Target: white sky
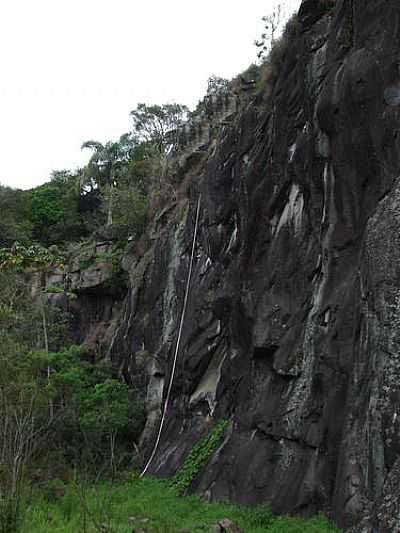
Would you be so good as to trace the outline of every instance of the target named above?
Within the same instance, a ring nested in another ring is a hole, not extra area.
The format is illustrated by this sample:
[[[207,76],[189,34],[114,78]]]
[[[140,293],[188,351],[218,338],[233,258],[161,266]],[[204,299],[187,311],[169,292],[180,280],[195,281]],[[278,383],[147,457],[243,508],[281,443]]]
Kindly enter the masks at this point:
[[[17,187],[28,188],[48,180],[51,170],[73,169],[86,163],[90,154],[79,150],[83,141],[93,139],[103,142],[116,138],[131,128],[129,113],[139,102],[156,103],[178,102],[193,107],[204,94],[208,77],[214,74],[230,78],[242,71],[257,57],[254,42],[262,32],[261,17],[271,11],[277,0],[0,0],[0,183]],[[298,8],[301,0],[286,0],[293,12]]]

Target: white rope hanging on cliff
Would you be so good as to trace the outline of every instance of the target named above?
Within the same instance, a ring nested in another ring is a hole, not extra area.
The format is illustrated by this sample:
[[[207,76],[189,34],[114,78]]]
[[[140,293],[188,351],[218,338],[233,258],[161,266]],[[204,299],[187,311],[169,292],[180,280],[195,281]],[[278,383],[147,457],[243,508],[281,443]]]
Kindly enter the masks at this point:
[[[201,201],[201,193],[198,198],[196,215],[191,254],[190,263],[186,286],[185,293],[184,302],[182,310],[178,336],[175,350],[172,370],[162,416],[156,441],[153,450],[147,463],[139,477],[143,477],[146,473],[154,458],[158,448],[163,428],[165,421],[175,374],[183,327],[186,311],[189,293],[192,274],[196,241],[197,239],[198,226]]]

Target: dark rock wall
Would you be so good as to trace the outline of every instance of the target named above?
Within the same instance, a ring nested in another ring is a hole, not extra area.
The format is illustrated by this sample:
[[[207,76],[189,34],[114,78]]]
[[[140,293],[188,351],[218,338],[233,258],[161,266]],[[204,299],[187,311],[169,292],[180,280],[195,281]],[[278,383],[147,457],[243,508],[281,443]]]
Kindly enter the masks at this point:
[[[141,444],[148,455],[154,441],[171,369],[189,263],[197,201],[201,194],[201,214],[192,284],[169,412],[161,441],[150,471],[161,476],[171,475],[182,462],[193,444],[220,417],[233,422],[224,443],[192,485],[211,499],[231,499],[242,503],[271,502],[275,511],[313,513],[322,510],[331,514],[340,526],[351,527],[363,520],[363,531],[400,531],[400,269],[400,202],[399,159],[400,73],[399,68],[400,4],[393,0],[338,0],[331,10],[329,1],[304,0],[299,15],[300,27],[293,33],[271,100],[251,102],[230,125],[225,125],[196,172],[192,172],[190,202],[163,213],[153,226],[151,249],[143,258],[129,262],[130,288],[110,352],[115,363],[137,391],[147,387],[148,422]]]

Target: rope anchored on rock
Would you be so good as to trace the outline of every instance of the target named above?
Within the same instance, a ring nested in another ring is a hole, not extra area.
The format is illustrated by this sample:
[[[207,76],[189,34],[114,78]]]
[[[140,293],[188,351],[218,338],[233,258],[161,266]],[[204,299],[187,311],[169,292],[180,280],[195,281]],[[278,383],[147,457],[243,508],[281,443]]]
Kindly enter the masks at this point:
[[[198,198],[195,223],[189,268],[182,311],[181,316],[177,340],[174,355],[172,370],[164,406],[161,420],[156,440],[150,457],[140,476],[143,477],[148,470],[157,452],[161,437],[163,428],[165,423],[166,415],[169,404],[171,393],[175,375],[178,357],[182,334],[189,294],[194,261],[195,249],[197,238],[201,201],[201,193]]]

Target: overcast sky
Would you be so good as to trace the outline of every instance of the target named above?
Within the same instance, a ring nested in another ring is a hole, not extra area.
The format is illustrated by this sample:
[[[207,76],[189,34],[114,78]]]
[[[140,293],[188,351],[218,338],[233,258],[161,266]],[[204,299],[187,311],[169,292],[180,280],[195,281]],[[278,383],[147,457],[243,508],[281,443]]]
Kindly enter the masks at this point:
[[[103,142],[117,137],[131,128],[129,113],[139,102],[154,103],[180,102],[192,108],[204,94],[208,77],[214,74],[229,78],[244,70],[257,57],[254,41],[262,32],[261,17],[270,11],[277,2],[269,0],[131,0],[0,0],[0,183],[26,189],[48,180],[51,170],[73,169],[86,163],[90,154],[80,151],[82,141],[93,139]],[[301,0],[286,0],[292,11],[298,8]]]

